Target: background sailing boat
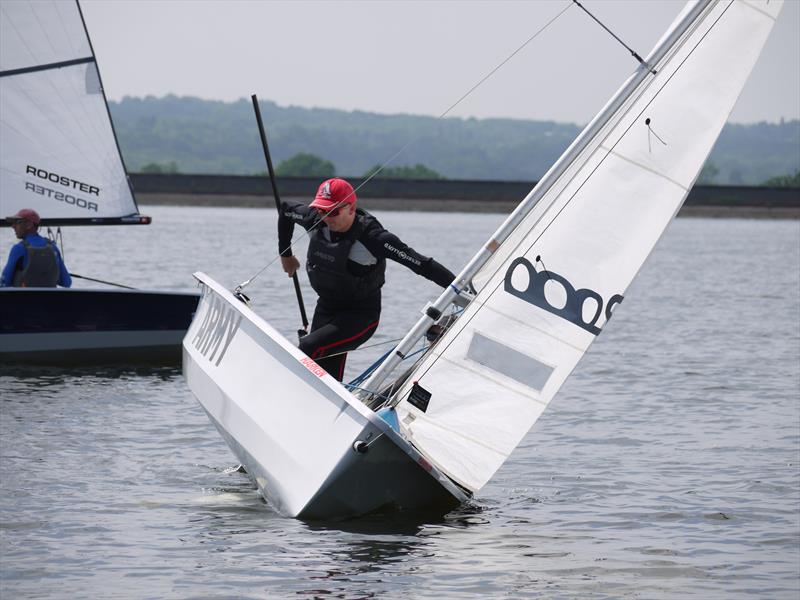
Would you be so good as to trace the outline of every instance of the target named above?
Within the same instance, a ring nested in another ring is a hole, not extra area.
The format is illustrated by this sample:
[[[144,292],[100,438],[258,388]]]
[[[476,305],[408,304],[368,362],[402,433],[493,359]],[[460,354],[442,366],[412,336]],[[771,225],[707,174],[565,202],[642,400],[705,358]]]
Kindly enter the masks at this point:
[[[150,218],[139,213],[116,140],[96,62],[78,3],[51,0],[39,2],[4,2],[0,8],[0,216],[9,217],[22,208],[34,208],[42,218],[42,226],[73,225],[150,224]],[[14,362],[91,362],[130,359],[158,362],[179,357],[179,341],[192,316],[198,299],[197,293],[126,290],[3,288],[0,292],[0,360]]]
[[[438,299],[362,386],[370,406],[396,407],[401,426],[396,429],[370,411],[224,288],[202,273],[197,275],[205,290],[198,313],[184,340],[184,368],[189,386],[264,495],[284,514],[315,518],[359,515],[392,502],[402,508],[443,507],[462,500],[480,489],[513,451],[623,300],[626,289],[686,197],[737,98],[782,6],[779,2],[702,1],[690,3],[622,87]],[[411,372],[392,383],[391,374],[434,322],[454,303],[467,306]]]

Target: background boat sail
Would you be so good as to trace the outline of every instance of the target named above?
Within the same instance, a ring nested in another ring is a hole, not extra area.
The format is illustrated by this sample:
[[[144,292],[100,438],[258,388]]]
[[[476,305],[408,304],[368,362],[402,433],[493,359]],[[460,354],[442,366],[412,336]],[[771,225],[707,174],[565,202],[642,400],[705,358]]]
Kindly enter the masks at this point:
[[[32,208],[39,212],[45,224],[65,224],[148,223],[151,219],[140,215],[131,189],[112,125],[94,54],[77,3],[53,0],[41,2],[4,2],[0,14],[0,98],[2,109],[0,113],[0,216],[10,216],[22,208]]]
[[[43,225],[150,224],[151,218],[140,215],[118,146],[96,62],[78,2],[52,1],[35,2],[11,1],[0,4],[0,216],[8,218],[22,208],[33,208],[41,215]],[[181,338],[191,319],[199,295],[195,293],[125,290],[3,288],[0,292],[0,360],[62,362],[131,359],[160,361],[167,357],[178,358]]]
[[[198,273],[204,292],[197,315],[184,341],[184,368],[190,388],[267,499],[282,513],[303,518],[340,518],[361,514],[390,503],[401,508],[447,507],[480,490],[527,433],[624,298],[625,291],[685,199],[707,157],[769,35],[782,3],[774,0],[690,2],[641,65],[460,274],[453,287],[438,298],[392,354],[363,385],[374,393],[363,398],[371,406],[394,405],[400,423],[397,432],[209,277]],[[412,371],[387,390],[386,383],[401,360],[452,303],[461,300],[469,283],[478,293]],[[425,475],[439,486],[420,485]]]

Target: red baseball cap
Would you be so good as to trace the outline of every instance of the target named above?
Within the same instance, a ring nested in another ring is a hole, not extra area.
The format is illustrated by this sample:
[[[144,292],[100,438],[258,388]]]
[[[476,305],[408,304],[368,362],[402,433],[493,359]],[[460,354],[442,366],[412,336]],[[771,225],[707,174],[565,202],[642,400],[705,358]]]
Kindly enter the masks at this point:
[[[339,178],[333,178],[325,181],[320,185],[314,200],[311,202],[310,207],[315,208],[319,208],[324,210],[331,209],[335,206],[339,205],[356,203],[357,199],[355,192],[351,184],[344,180]]]
[[[24,219],[29,221],[38,226],[41,221],[39,214],[35,210],[27,208],[23,208],[18,211],[11,219]]]

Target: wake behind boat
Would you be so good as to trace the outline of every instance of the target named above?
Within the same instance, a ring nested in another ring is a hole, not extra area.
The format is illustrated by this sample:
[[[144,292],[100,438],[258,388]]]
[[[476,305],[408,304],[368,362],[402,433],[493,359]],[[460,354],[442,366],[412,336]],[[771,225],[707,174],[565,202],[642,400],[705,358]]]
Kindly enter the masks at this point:
[[[188,385],[265,497],[284,515],[306,518],[341,518],[366,513],[392,503],[397,508],[418,508],[421,503],[442,510],[477,493],[494,475],[534,424],[624,298],[626,290],[686,198],[716,140],[770,32],[783,3],[776,0],[705,0],[689,2],[649,55],[523,201],[456,277],[453,285],[423,311],[425,315],[368,377],[355,397],[216,282],[198,273],[204,292],[197,315],[184,339],[184,367]],[[407,371],[398,377],[395,372],[435,323],[445,331]],[[453,305],[466,306],[461,312],[449,313]]]
[[[34,209],[41,217],[41,226],[150,224],[151,219],[139,212],[116,139],[94,53],[77,2],[49,1],[33,2],[6,2],[0,12],[0,217],[9,218],[22,209]],[[196,291],[0,288],[0,358],[3,362],[54,363],[137,361],[155,362],[180,360],[180,341],[194,313],[200,295]]]

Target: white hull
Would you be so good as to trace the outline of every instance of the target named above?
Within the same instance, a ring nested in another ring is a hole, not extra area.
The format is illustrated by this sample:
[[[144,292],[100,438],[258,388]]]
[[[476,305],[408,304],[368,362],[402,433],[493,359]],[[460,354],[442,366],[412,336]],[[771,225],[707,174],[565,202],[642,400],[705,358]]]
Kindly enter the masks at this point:
[[[204,290],[196,315],[184,339],[184,372],[191,390],[269,503],[283,515],[309,519],[339,519],[361,515],[384,507],[445,512],[469,497],[431,465],[398,433],[241,302],[207,276],[196,274]],[[367,452],[358,452],[354,447],[359,441],[368,446]]]

